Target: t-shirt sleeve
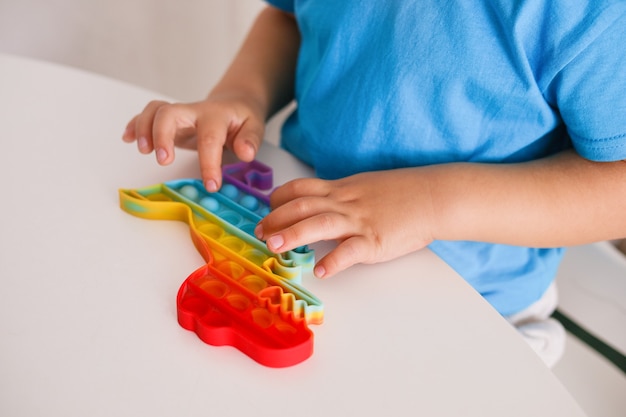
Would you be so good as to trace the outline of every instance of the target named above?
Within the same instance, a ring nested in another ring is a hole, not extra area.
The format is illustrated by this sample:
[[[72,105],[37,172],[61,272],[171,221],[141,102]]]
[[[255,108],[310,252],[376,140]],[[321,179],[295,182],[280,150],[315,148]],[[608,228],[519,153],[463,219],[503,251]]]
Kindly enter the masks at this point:
[[[585,158],[596,161],[613,161],[626,159],[626,48],[624,43],[626,39],[626,11],[612,22],[560,71],[555,80],[557,106],[566,125],[575,150]]]
[[[287,12],[292,13],[294,12],[294,0],[266,0],[266,4],[267,3],[277,8]]]

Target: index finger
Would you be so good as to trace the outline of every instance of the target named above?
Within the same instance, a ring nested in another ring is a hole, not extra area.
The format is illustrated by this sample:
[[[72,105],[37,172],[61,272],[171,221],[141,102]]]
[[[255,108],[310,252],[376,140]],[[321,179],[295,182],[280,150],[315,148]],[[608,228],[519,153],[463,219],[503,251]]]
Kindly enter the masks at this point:
[[[201,174],[205,188],[210,192],[217,192],[221,186],[222,180],[221,172],[222,156],[228,133],[228,121],[213,117],[209,115],[200,123],[198,123],[197,132],[197,148],[200,166]]]
[[[298,198],[305,197],[325,197],[329,195],[330,190],[329,181],[316,178],[302,178],[290,181],[281,186],[277,187],[270,196],[270,204],[272,208],[276,208]]]

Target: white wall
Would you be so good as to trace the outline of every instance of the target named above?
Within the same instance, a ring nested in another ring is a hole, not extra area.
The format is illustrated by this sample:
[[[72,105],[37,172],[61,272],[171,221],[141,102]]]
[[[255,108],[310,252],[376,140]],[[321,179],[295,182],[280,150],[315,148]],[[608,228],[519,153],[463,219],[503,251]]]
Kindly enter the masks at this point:
[[[265,4],[260,0],[0,0],[0,51],[43,59],[85,69],[123,80],[183,100],[201,99],[222,73],[243,39],[254,17]]]

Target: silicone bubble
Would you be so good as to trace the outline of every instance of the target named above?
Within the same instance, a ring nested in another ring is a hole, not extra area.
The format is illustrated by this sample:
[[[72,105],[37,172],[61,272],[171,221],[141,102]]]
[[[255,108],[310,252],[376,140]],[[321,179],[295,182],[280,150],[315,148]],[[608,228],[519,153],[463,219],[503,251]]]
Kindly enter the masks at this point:
[[[200,205],[202,206],[209,211],[214,212],[218,211],[219,207],[220,207],[219,202],[216,198],[208,196],[204,197],[200,200]]]
[[[255,197],[248,195],[246,195],[240,199],[240,204],[244,207],[252,211],[256,210],[259,206],[259,201]]]
[[[323,305],[320,300],[302,286],[302,271],[311,271],[314,260],[314,253],[305,246],[279,255],[269,252],[266,245],[254,236],[254,227],[270,210],[268,194],[262,192],[272,187],[272,169],[257,161],[223,166],[223,187],[216,193],[209,193],[198,179],[183,179],[138,189],[119,189],[120,207],[132,215],[148,219],[178,220],[188,224],[191,239],[206,263],[191,274],[182,284],[177,295],[178,320],[181,326],[196,333],[201,340],[214,346],[231,345],[261,364],[272,367],[292,366],[305,360],[313,354],[313,334],[307,325],[323,322]]]
[[[236,199],[239,193],[239,192],[236,187],[230,184],[224,184],[220,190],[219,192],[228,198],[232,200]]]
[[[192,185],[186,185],[182,187],[181,186],[180,192],[182,195],[194,201],[198,199],[199,192],[198,192],[197,188]]]

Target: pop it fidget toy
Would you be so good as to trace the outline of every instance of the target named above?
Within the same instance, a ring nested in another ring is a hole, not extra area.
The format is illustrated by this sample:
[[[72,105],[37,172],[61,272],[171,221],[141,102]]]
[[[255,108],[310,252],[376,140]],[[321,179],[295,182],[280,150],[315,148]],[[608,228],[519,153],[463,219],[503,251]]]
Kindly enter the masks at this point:
[[[313,354],[313,334],[307,324],[320,324],[323,319],[323,304],[302,286],[302,272],[311,270],[314,263],[314,253],[305,246],[282,254],[273,254],[264,243],[255,238],[253,231],[256,225],[270,210],[268,196],[261,191],[272,188],[272,169],[257,161],[223,166],[223,185],[217,193],[209,193],[198,179],[183,179],[138,189],[119,189],[120,206],[125,211],[141,218],[185,221],[189,226],[191,239],[206,263],[187,278],[180,288],[177,297],[178,321],[183,328],[193,331],[205,342],[212,345],[232,345],[261,364],[272,367],[284,367],[298,364]]]

